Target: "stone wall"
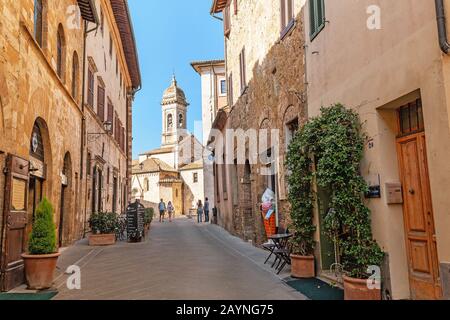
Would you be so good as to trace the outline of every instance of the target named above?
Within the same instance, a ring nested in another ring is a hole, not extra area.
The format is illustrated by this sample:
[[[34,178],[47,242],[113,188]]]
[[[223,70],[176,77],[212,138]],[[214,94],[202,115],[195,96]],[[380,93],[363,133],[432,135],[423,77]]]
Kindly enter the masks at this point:
[[[287,124],[295,119],[302,123],[306,118],[305,93],[304,37],[302,1],[295,2],[296,21],[294,26],[284,38],[280,39],[280,5],[278,1],[273,1],[271,7],[259,1],[240,1],[238,16],[233,15],[231,21],[231,34],[226,42],[227,64],[227,75],[233,74],[233,106],[229,114],[227,126],[232,129],[278,129],[280,144],[280,165],[277,183],[278,189],[280,227],[287,227],[289,220],[289,206],[286,201],[285,176],[284,167]],[[236,185],[231,186],[232,191],[236,189],[239,195],[239,202],[233,206],[232,212],[221,212],[224,221],[233,220],[233,226],[230,231],[245,239],[260,243],[266,240],[263,221],[260,211],[261,197],[268,185],[268,177],[261,174],[261,164],[246,166],[238,163]],[[245,45],[248,86],[246,90],[240,95],[239,68],[239,54]],[[231,170],[235,170],[234,165],[228,165],[226,180],[230,181]],[[232,201],[231,193],[222,201]],[[223,175],[219,173],[219,180],[224,179]],[[221,181],[218,188],[222,188]]]
[[[82,113],[79,105],[82,90],[78,89],[76,97],[71,94],[72,81],[71,74],[73,53],[76,52],[81,58],[83,50],[83,28],[71,28],[68,23],[69,17],[66,13],[69,6],[77,6],[76,0],[64,0],[60,1],[48,1],[44,10],[45,20],[43,44],[41,48],[34,39],[34,24],[33,19],[34,1],[7,1],[0,6],[0,74],[2,130],[0,149],[7,153],[30,159],[30,143],[33,126],[37,118],[44,139],[45,149],[45,162],[47,166],[47,176],[43,186],[43,193],[53,204],[55,211],[55,222],[58,227],[62,211],[64,217],[64,227],[65,242],[71,242],[81,236],[79,222],[83,219],[75,204],[79,191],[81,125]],[[62,184],[61,176],[65,154],[70,155],[71,169],[70,184],[68,188],[68,198],[71,203],[67,203],[63,211],[60,207],[60,196]],[[64,30],[63,76],[59,78],[56,72],[56,39],[59,24]],[[0,201],[3,205],[3,187],[0,193]],[[77,85],[80,89],[81,81]]]
[[[122,47],[120,36],[109,1],[98,0],[95,1],[98,12],[104,16],[104,25],[87,36],[87,50],[88,64],[86,68],[85,79],[87,84],[89,66],[94,72],[94,106],[89,106],[87,97],[88,87],[85,88],[85,107],[87,135],[86,153],[91,155],[91,167],[87,169],[87,182],[84,187],[87,191],[87,195],[84,201],[85,216],[89,217],[92,212],[90,198],[94,195],[92,191],[92,178],[93,166],[97,166],[103,172],[103,176],[102,211],[111,212],[113,208],[113,178],[117,178],[117,188],[116,213],[124,212],[127,204],[128,194],[128,152],[125,145],[123,151],[114,135],[117,117],[120,121],[122,126],[126,128],[129,123],[128,110],[127,88],[131,87],[131,82]],[[105,88],[105,97],[104,120],[107,120],[108,112],[108,103],[113,104],[113,134],[109,135],[104,131],[103,124],[98,115],[97,94],[97,87],[100,83]],[[112,41],[112,55],[109,54],[110,37]],[[125,129],[125,139],[129,139],[128,130]],[[101,135],[95,135],[91,133],[104,133]]]

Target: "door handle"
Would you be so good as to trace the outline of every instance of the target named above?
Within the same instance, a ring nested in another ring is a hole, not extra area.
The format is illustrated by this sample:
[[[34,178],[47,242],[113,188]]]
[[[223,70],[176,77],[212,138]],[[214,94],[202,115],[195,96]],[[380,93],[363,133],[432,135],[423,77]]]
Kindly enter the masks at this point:
[[[410,190],[409,188],[409,192],[412,196],[413,195],[415,194],[415,190],[411,188]]]

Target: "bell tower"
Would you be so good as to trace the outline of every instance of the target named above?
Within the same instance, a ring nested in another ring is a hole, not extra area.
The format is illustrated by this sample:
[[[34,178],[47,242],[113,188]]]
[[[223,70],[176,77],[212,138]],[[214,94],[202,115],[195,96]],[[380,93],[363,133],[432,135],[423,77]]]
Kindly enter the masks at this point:
[[[181,137],[186,136],[187,110],[189,104],[186,100],[185,94],[182,89],[178,87],[177,81],[175,75],[173,75],[171,85],[165,91],[161,102],[163,123],[162,128],[162,147],[168,147],[177,145]]]

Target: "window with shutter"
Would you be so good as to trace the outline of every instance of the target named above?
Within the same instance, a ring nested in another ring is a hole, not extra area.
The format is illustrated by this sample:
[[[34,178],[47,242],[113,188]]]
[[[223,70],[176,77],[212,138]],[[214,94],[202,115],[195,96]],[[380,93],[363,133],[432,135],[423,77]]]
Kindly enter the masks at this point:
[[[325,25],[325,9],[324,0],[309,0],[309,4],[310,26],[310,33],[311,41],[317,36],[324,27]]]
[[[125,151],[125,129],[122,125],[121,127],[120,142],[120,147],[122,151]]]
[[[115,112],[115,120],[114,124],[115,122],[114,129],[114,137],[117,143],[119,139],[119,120],[117,112]]]
[[[38,43],[41,48],[43,45],[43,15],[43,4],[42,0],[35,0],[34,5],[34,34],[36,42]]]
[[[88,72],[88,100],[87,102],[90,107],[93,108],[94,104],[94,76],[93,72],[89,67]]]
[[[241,52],[240,55],[240,76],[241,94],[243,94],[246,89],[247,85],[246,72],[246,68],[245,51],[245,47],[244,47]]]
[[[101,19],[100,25],[102,36],[104,35],[104,14],[102,9],[100,9],[100,17],[101,15],[100,21]]]
[[[113,36],[109,35],[109,51],[110,57],[112,57],[113,47],[113,42],[112,37]]]
[[[76,51],[74,51],[72,61],[72,96],[77,102],[78,88],[78,80],[79,66],[78,55]]]
[[[291,30],[295,23],[294,10],[294,0],[280,0],[281,8],[281,36],[282,38]]]
[[[228,104],[230,107],[233,106],[233,77],[232,73],[230,73],[227,84],[228,86],[228,91],[227,89],[228,95]]]
[[[65,44],[64,31],[62,25],[59,25],[57,35],[57,57],[56,61],[57,65],[57,74],[59,78],[63,81],[65,80],[64,77],[64,72],[65,52]]]
[[[114,108],[111,102],[108,103],[107,121],[111,123],[112,124],[110,134],[113,134],[114,126]]]
[[[224,34],[227,38],[228,37],[231,31],[230,11],[230,4],[228,4],[225,8],[223,12],[224,24]]]
[[[102,123],[103,121],[104,123],[105,109],[105,89],[99,85],[98,87],[97,108],[97,114]]]

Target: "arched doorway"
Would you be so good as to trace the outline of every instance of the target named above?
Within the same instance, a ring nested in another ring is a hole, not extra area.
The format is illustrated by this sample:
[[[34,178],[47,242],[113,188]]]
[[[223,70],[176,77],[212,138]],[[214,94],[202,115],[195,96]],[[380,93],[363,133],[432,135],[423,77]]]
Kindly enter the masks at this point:
[[[49,142],[49,138],[47,126],[44,120],[40,118],[37,118],[33,126],[30,141],[30,173],[28,193],[28,217],[27,236],[31,231],[32,227],[32,223],[34,220],[36,208],[45,195],[47,190],[49,190],[47,184],[47,172],[49,172],[51,158],[51,154]]]
[[[72,217],[72,165],[70,153],[67,152],[64,157],[63,168],[61,174],[61,178],[60,213],[58,234],[59,246],[61,247],[68,244],[70,241],[69,237],[70,233],[70,217]]]

